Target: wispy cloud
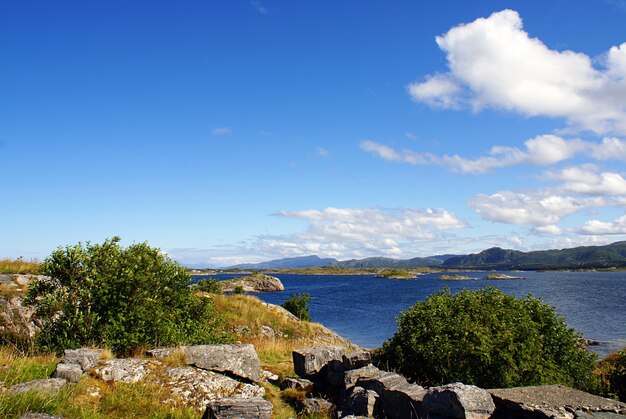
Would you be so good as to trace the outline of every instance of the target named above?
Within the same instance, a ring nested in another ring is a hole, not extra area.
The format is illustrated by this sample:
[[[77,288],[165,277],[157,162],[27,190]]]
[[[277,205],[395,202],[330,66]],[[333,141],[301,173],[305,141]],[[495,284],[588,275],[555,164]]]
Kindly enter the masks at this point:
[[[232,134],[232,130],[230,128],[226,127],[218,127],[214,129],[213,129],[211,133],[211,135],[216,136],[225,136],[230,135]]]
[[[317,151],[317,155],[321,157],[328,157],[330,154],[330,152],[326,149],[322,147],[318,147],[316,151]]]
[[[250,5],[260,14],[266,14],[268,13],[268,9],[259,2],[255,0],[251,0]]]

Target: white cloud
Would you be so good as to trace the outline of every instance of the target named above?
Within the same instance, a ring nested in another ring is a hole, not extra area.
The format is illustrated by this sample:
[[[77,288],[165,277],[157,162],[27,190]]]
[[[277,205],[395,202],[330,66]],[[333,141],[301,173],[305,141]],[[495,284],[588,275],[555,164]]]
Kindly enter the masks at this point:
[[[554,172],[548,172],[546,176],[550,179],[565,182],[558,188],[568,193],[574,193],[588,195],[607,196],[626,195],[626,180],[621,174],[613,172],[605,172],[599,173],[598,168],[592,165],[586,165],[579,167],[570,167]]]
[[[605,222],[598,220],[591,220],[587,221],[584,225],[576,230],[577,233],[588,235],[611,235],[626,234],[626,215],[624,215],[611,222]]]
[[[452,28],[446,34],[436,37],[437,44],[446,54],[449,72],[427,76],[425,81],[409,84],[408,91],[413,99],[434,107],[457,108],[464,103],[476,110],[491,107],[516,112],[529,116],[564,117],[570,125],[603,134],[609,133],[626,134],[626,43],[609,49],[602,69],[594,67],[592,59],[587,55],[571,51],[559,51],[550,49],[539,39],[530,37],[523,29],[522,21],[518,13],[512,10],[503,10],[485,18]]]
[[[538,136],[524,142],[524,149],[515,147],[493,146],[487,155],[472,159],[456,155],[437,156],[430,153],[420,153],[406,149],[398,151],[388,146],[369,140],[363,141],[360,148],[391,162],[425,165],[430,164],[443,165],[458,173],[481,174],[490,172],[495,169],[519,165],[548,166],[570,159],[578,154],[587,153],[590,157],[600,160],[606,160],[610,159],[626,161],[626,142],[613,138],[606,138],[600,143],[575,139],[565,139],[558,136],[548,134]]]
[[[255,0],[251,0],[250,5],[260,14],[267,14],[268,12],[267,8],[261,4],[261,3]]]
[[[328,150],[322,147],[318,147],[317,151],[317,155],[321,157],[326,157],[330,154]]]
[[[563,234],[563,232],[561,228],[555,225],[545,225],[543,226],[539,226],[534,229],[534,231],[540,234],[551,235],[559,235]]]
[[[563,217],[580,211],[587,208],[606,205],[606,201],[601,198],[594,198],[556,195],[550,190],[525,192],[504,191],[489,195],[478,195],[469,200],[468,205],[478,212],[484,220],[511,224],[541,226],[557,225]]]
[[[230,128],[226,127],[220,127],[213,129],[211,133],[214,136],[223,136],[230,135],[232,134],[232,130]]]
[[[405,131],[405,136],[407,139],[415,141],[418,140],[418,136],[415,134],[411,132],[407,131],[406,133]]]

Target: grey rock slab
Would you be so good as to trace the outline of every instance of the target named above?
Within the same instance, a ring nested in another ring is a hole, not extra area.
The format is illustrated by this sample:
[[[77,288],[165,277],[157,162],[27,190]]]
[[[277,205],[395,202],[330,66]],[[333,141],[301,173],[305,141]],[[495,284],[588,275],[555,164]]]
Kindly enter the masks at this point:
[[[346,401],[344,407],[346,411],[352,415],[367,417],[375,417],[375,415],[379,409],[379,395],[375,392],[371,390],[366,390],[361,387],[352,387],[346,397]]]
[[[168,347],[152,349],[146,351],[145,354],[147,357],[161,359],[166,358],[176,353],[184,353],[185,345],[180,347]]]
[[[207,406],[202,419],[271,419],[272,411],[272,407],[271,403],[261,398],[244,399],[232,398],[224,398],[211,401]]]
[[[346,371],[344,375],[344,384],[346,389],[355,386],[357,382],[360,378],[371,378],[379,376],[385,372],[370,364],[360,368]]]
[[[287,389],[291,389],[308,393],[312,392],[314,388],[314,383],[310,380],[299,378],[289,377],[284,379],[280,387],[283,390]]]
[[[159,379],[159,384],[164,387],[169,389],[171,393],[186,405],[194,407],[197,409],[204,409],[211,400],[222,398],[257,398],[262,397],[265,393],[265,389],[257,385],[240,382],[232,378],[210,371],[203,370],[192,367],[169,367],[164,370],[163,377]]]
[[[160,361],[134,358],[129,358],[127,359],[114,359],[106,361],[101,367],[95,369],[95,376],[100,379],[107,381],[129,383],[133,383],[142,380],[155,368],[161,364]]]
[[[37,392],[58,393],[68,382],[67,380],[60,378],[51,378],[47,379],[42,379],[34,380],[22,383],[16,384],[6,391],[10,394],[20,394],[32,391]]]
[[[101,349],[82,348],[74,350],[68,349],[64,350],[64,355],[60,363],[69,364],[79,364],[83,371],[84,372],[88,372],[99,364],[100,357],[102,353]]]
[[[255,351],[254,346],[250,344],[223,344],[221,345],[202,345],[185,347],[184,350],[186,363],[203,369],[225,373],[257,383],[260,381],[260,376],[261,370],[259,357]]]
[[[363,350],[361,351],[355,351],[343,356],[343,361],[345,371],[360,368],[366,366],[372,362],[372,355],[370,351]]]
[[[574,419],[623,419],[626,417],[617,413],[605,412],[592,412],[574,411]]]
[[[454,383],[443,386],[430,388],[423,399],[422,406],[422,412],[426,417],[440,416],[448,418],[469,419],[486,419],[490,417],[495,410],[495,406],[490,394],[485,390],[472,385],[467,385],[460,383]]]
[[[334,404],[327,400],[320,398],[307,398],[301,401],[302,408],[302,412],[310,415],[320,415],[327,414],[333,411],[335,407]]]
[[[343,356],[345,352],[342,348],[331,346],[322,346],[320,347],[313,347],[294,350],[292,353],[294,368],[297,375],[303,378],[311,378],[319,376],[323,376],[326,372],[328,364],[332,361],[336,361],[343,362]]]
[[[399,388],[405,388],[409,386],[409,384],[405,378],[398,374],[391,372],[383,372],[381,374],[370,377],[362,377],[357,380],[356,385],[360,386],[366,389],[375,391],[377,393],[382,396],[384,391],[393,390]]]
[[[81,367],[78,363],[61,363],[57,364],[56,369],[51,378],[62,378],[66,380],[71,383],[78,383],[78,382],[83,374],[83,371]]]
[[[383,390],[382,397],[382,405],[386,416],[391,419],[418,418],[422,403],[424,398],[429,391],[424,388],[415,384],[409,384],[406,386],[396,387]]]

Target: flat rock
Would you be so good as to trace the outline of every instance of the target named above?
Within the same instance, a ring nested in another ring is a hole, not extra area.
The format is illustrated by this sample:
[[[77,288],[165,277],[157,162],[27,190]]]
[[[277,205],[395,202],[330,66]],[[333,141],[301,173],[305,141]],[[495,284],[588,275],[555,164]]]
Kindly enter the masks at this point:
[[[302,412],[306,414],[313,415],[323,415],[328,414],[334,410],[334,404],[327,400],[320,398],[307,398],[301,401],[302,408]]]
[[[163,377],[159,379],[159,384],[169,389],[171,393],[186,405],[191,406],[202,411],[211,400],[223,398],[241,398],[245,399],[262,397],[265,393],[265,389],[257,385],[240,382],[229,377],[210,371],[203,370],[191,367],[170,367],[165,369]]]
[[[68,382],[67,380],[60,378],[51,378],[47,379],[40,379],[16,384],[6,391],[10,394],[20,394],[32,391],[37,392],[58,393]]]
[[[554,417],[574,417],[573,412],[578,411],[595,415],[599,413],[621,413],[626,414],[626,404],[618,401],[604,398],[560,385],[548,385],[546,386],[534,386],[504,389],[493,389],[488,391],[492,396],[496,406],[493,418],[522,418],[531,417],[535,418]]]
[[[133,383],[143,379],[157,366],[161,364],[159,361],[133,358],[129,358],[127,359],[114,359],[106,361],[103,365],[95,370],[95,376],[100,379],[107,381],[129,383]]]
[[[346,389],[355,386],[357,382],[360,378],[373,378],[381,375],[385,372],[370,364],[360,368],[351,370],[345,372],[344,377],[344,384]]]
[[[56,369],[51,378],[61,378],[66,380],[71,383],[78,383],[78,382],[83,374],[83,371],[80,365],[76,363],[61,363],[57,364]]]
[[[272,404],[261,398],[246,399],[232,398],[224,398],[211,401],[207,406],[202,419],[271,419],[272,413]]]
[[[443,386],[430,388],[423,399],[422,406],[422,411],[425,416],[430,417],[439,417],[465,419],[485,419],[490,418],[495,409],[494,403],[489,393],[485,390],[472,385],[467,385],[460,383],[454,383]]]
[[[352,352],[343,356],[343,363],[345,371],[360,368],[366,366],[372,362],[372,356],[371,351],[361,350]]]
[[[393,419],[418,418],[421,407],[424,397],[428,394],[428,390],[416,384],[409,384],[406,386],[395,387],[383,390],[382,397],[382,404],[384,407],[384,413],[388,418]]]
[[[372,390],[382,396],[385,391],[393,390],[399,388],[405,388],[409,386],[409,384],[403,376],[392,372],[383,372],[380,374],[369,377],[360,377],[355,384],[368,390]]]
[[[308,393],[312,392],[314,388],[314,383],[309,380],[300,378],[288,377],[283,380],[280,387],[282,389],[280,390],[291,389]]]
[[[64,350],[64,355],[60,363],[69,364],[79,364],[83,372],[87,372],[89,371],[98,365],[102,351],[101,349],[82,348],[74,350],[68,349]]]
[[[185,347],[184,351],[186,364],[207,370],[226,373],[247,380],[257,383],[260,381],[260,360],[252,344],[223,344],[221,345],[202,345]]]
[[[366,390],[361,387],[352,387],[347,394],[344,409],[352,415],[367,417],[374,417],[379,408],[378,403],[379,395],[375,392],[371,390]]]
[[[166,358],[176,353],[183,353],[187,346],[181,346],[179,347],[168,347],[152,349],[145,351],[145,355],[148,357],[160,359]]]
[[[338,361],[343,363],[343,356],[345,352],[342,348],[331,346],[321,346],[319,347],[313,347],[294,350],[292,353],[294,368],[297,375],[303,378],[313,378],[325,375],[329,364],[333,361]]]

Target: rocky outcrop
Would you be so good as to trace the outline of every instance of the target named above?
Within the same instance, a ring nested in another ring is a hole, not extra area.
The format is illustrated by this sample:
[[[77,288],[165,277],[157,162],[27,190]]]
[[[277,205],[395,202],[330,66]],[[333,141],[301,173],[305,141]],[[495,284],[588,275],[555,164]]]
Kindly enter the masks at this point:
[[[489,393],[485,390],[472,385],[467,385],[460,383],[455,383],[443,386],[431,388],[423,398],[421,409],[431,417],[441,417],[453,419],[486,419],[490,418],[495,409],[494,403]]]
[[[272,407],[271,403],[261,398],[247,399],[223,398],[212,401],[209,403],[203,416],[203,419],[271,419],[272,411]]]
[[[62,378],[67,380],[71,383],[77,383],[84,373],[88,372],[98,365],[101,355],[103,351],[99,349],[83,348],[74,350],[66,349],[63,357],[52,375],[53,378]]]
[[[259,292],[267,292],[282,291],[284,290],[284,286],[279,278],[263,274],[257,273],[250,276],[221,281],[220,284],[224,292],[234,292],[236,287],[241,286],[244,292],[252,293]]]
[[[34,310],[32,307],[25,306],[22,301],[28,285],[31,281],[40,278],[45,279],[50,277],[35,275],[6,274],[0,274],[0,286],[2,286],[2,291],[0,294],[0,339],[13,342],[26,348],[32,347],[36,333],[40,330],[41,325],[37,320],[33,318]]]
[[[343,364],[343,357],[345,353],[343,348],[329,346],[331,347],[316,347],[299,349],[292,352],[295,373],[304,378],[316,380],[324,380],[330,365],[334,361]]]
[[[34,380],[13,385],[12,387],[7,390],[7,393],[12,394],[20,394],[33,391],[34,392],[57,393],[68,383],[67,380],[59,378],[51,378],[49,379],[42,379]]]
[[[136,358],[129,358],[127,359],[114,359],[105,361],[103,365],[95,370],[95,376],[100,379],[106,381],[128,383],[134,383],[142,380],[149,374],[157,368],[161,363],[153,360],[140,359]]]

